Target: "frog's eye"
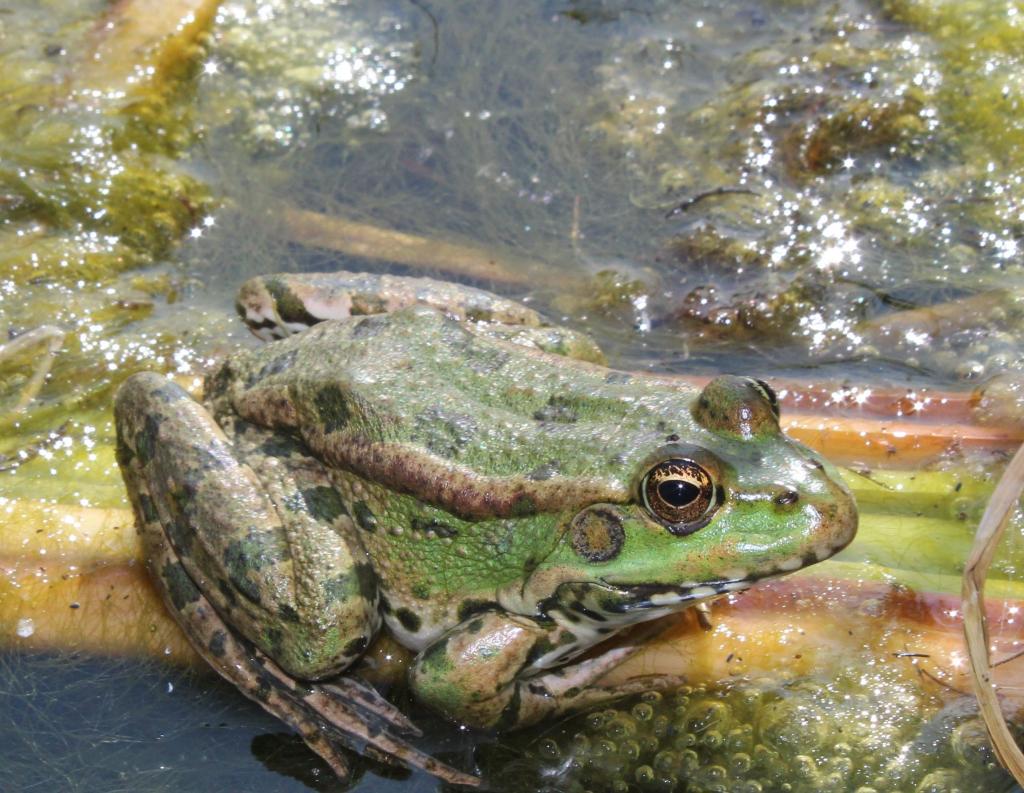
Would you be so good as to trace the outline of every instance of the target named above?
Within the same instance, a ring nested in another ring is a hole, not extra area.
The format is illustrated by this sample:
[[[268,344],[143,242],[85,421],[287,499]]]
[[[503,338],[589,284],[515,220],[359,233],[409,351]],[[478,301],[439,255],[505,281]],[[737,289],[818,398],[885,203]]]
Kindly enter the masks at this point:
[[[778,399],[773,389],[764,382],[749,378],[724,375],[714,379],[706,385],[693,405],[691,414],[701,426],[717,434],[747,441],[780,435]]]
[[[706,525],[721,503],[721,491],[708,471],[694,461],[683,458],[673,458],[659,463],[648,472],[642,481],[640,489],[644,506],[651,515],[666,526],[673,534],[684,536],[692,533]]]
[[[780,419],[780,409],[777,395],[773,388],[766,382],[760,378],[753,381],[759,388],[767,401],[776,419]]]

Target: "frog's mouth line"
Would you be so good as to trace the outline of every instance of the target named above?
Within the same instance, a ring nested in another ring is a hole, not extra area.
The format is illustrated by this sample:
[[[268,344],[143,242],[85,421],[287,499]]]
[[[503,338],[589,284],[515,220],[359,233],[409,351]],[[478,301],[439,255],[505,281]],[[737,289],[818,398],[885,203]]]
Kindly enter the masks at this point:
[[[620,616],[633,615],[637,612],[648,612],[662,610],[672,610],[681,607],[686,607],[727,594],[743,591],[756,583],[758,577],[707,582],[690,586],[681,586],[642,584],[633,586],[606,584],[608,588],[614,590],[616,596],[601,604],[601,610],[609,615]]]

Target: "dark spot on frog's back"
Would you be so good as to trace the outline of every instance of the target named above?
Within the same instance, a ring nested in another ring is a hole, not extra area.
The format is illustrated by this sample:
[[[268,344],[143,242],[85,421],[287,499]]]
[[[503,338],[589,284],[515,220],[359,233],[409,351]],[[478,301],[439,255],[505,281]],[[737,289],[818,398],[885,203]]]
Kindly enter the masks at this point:
[[[252,379],[248,384],[250,386],[254,383],[264,379],[287,371],[293,366],[298,354],[298,350],[294,348],[276,356],[266,363]]]
[[[265,626],[263,632],[264,640],[271,651],[273,656],[281,656],[284,637],[284,632],[279,628],[271,626]]]
[[[119,427],[118,431],[115,452],[117,462],[121,468],[127,468],[135,458],[135,451],[125,441],[122,434],[122,430]]]
[[[350,597],[354,594],[350,591],[352,581],[349,575],[345,574],[341,574],[330,578],[323,579],[321,583],[321,589],[325,603],[336,603],[343,602],[345,598]]]
[[[339,517],[349,515],[348,511],[340,495],[334,488],[323,486],[312,487],[301,491],[302,497],[309,512],[319,521],[326,523],[332,523]]]
[[[279,458],[286,457],[296,454],[307,454],[306,449],[300,441],[290,436],[279,433],[272,433],[263,440],[259,445],[259,451],[266,456]]]
[[[409,609],[405,608],[400,608],[395,612],[395,616],[398,621],[405,629],[411,633],[417,633],[421,627],[421,620],[419,616]]]
[[[171,404],[178,401],[192,398],[179,386],[171,381],[167,382],[153,389],[149,392],[150,396],[165,404]]]
[[[532,497],[524,492],[516,495],[514,500],[509,510],[509,517],[528,517],[537,514],[538,511],[536,503]]]
[[[352,418],[352,407],[349,400],[349,395],[339,386],[334,384],[321,387],[316,394],[314,401],[315,407],[325,432],[330,433],[344,429]]]
[[[235,591],[227,580],[218,577],[215,583],[218,591],[224,599],[228,606],[234,608],[238,603],[238,599]]]
[[[468,344],[466,348],[466,362],[470,369],[480,375],[492,375],[498,373],[510,360],[510,354],[502,350],[477,344]]]
[[[164,526],[165,533],[171,545],[179,556],[191,554],[196,535],[191,526],[180,514],[172,514],[171,518]],[[180,495],[180,491],[175,491],[174,495]]]
[[[412,440],[421,443],[434,453],[445,458],[454,457],[471,442],[479,437],[478,423],[469,415],[440,407],[433,407],[416,416]]]
[[[137,497],[144,521],[151,524],[158,522],[159,516],[152,498],[146,493],[139,493]]]
[[[364,501],[357,501],[353,506],[353,510],[358,526],[364,530],[370,532],[374,532],[377,527],[377,520],[374,514]]]
[[[282,561],[285,556],[283,549],[278,546],[279,542],[272,531],[250,528],[247,534],[228,543],[223,552],[223,563],[232,583],[240,593],[254,603],[260,603],[261,595],[259,589],[250,577],[250,573],[258,574],[265,569]]]
[[[413,518],[410,525],[414,531],[425,532],[433,532],[436,536],[444,538],[450,538],[458,535],[458,530],[451,526],[435,519],[417,518]]]
[[[353,568],[360,591],[364,593],[372,593],[376,591],[377,577],[372,564],[365,563],[357,563]]]
[[[575,423],[578,419],[577,406],[571,398],[558,395],[552,395],[545,406],[534,412],[533,418],[538,421],[564,423]]]
[[[224,393],[228,391],[233,383],[239,378],[231,359],[227,359],[216,369],[204,378],[203,391],[204,395],[208,395]]]

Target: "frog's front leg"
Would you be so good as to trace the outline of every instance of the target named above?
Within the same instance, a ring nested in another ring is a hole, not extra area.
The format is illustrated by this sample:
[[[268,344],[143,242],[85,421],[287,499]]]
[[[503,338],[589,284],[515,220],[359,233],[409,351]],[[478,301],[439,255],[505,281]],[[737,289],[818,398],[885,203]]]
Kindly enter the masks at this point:
[[[641,649],[643,641],[662,629],[658,626],[631,634],[630,641],[587,660],[544,671],[582,652],[589,642],[580,640],[568,629],[555,623],[545,623],[500,611],[487,611],[466,620],[443,635],[419,655],[409,675],[417,699],[449,718],[480,728],[515,728],[531,725],[546,718],[635,691],[679,684],[678,678],[644,679],[609,688],[592,684]]]
[[[154,374],[141,374],[128,379],[118,392],[115,408],[119,461],[132,498],[147,564],[170,612],[205,661],[248,696],[293,727],[343,778],[348,767],[336,744],[399,759],[457,783],[473,784],[477,781],[419,752],[394,734],[415,728],[369,687],[352,680],[324,683],[302,682],[335,674],[359,657],[378,626],[376,583],[368,567],[351,554],[338,524],[347,517],[318,462],[306,456],[298,444],[252,427],[238,427],[230,440],[205,409],[171,381]]]

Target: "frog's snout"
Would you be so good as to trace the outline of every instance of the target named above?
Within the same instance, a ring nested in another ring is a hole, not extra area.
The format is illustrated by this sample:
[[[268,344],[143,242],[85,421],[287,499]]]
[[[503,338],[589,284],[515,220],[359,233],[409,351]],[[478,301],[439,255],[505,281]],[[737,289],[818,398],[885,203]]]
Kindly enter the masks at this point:
[[[815,497],[802,497],[816,516],[816,524],[810,535],[814,537],[811,550],[818,561],[823,561],[839,552],[852,542],[857,532],[859,518],[855,501],[851,493],[839,479],[837,473],[830,473],[823,469],[817,473],[825,483],[824,493]],[[797,506],[801,501],[796,501],[793,506]]]
[[[734,503],[742,510],[758,511],[755,505],[760,505],[762,524],[742,524],[752,532],[746,537],[749,544],[760,545],[757,556],[761,557],[749,568],[749,578],[759,579],[787,573],[830,558],[846,547],[854,539],[858,526],[858,514],[855,501],[836,470],[812,451],[789,446],[789,462],[785,465],[767,465],[756,474],[758,481],[732,493]],[[774,531],[762,531],[760,526],[775,526]]]

